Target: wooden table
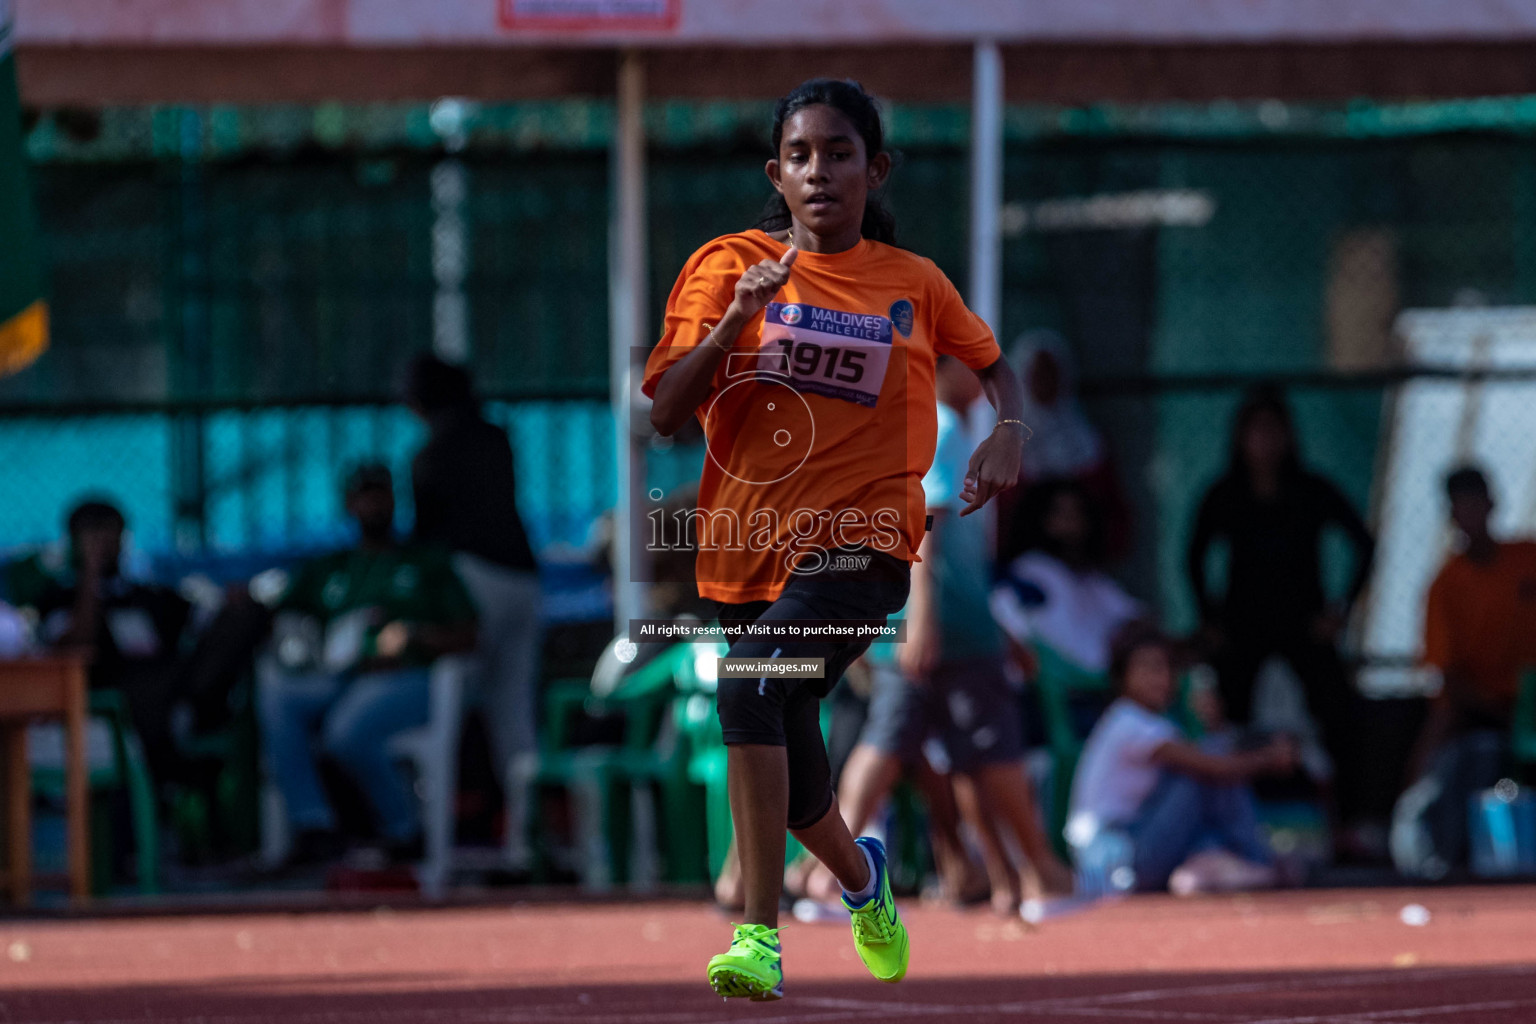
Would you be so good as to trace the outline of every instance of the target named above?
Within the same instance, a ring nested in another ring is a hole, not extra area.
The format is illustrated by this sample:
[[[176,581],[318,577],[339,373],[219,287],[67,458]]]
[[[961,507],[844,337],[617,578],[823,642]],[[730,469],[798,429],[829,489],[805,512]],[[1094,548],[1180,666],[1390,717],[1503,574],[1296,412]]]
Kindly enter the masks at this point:
[[[85,660],[75,656],[50,656],[0,662],[0,736],[3,740],[4,785],[7,861],[2,883],[17,906],[30,902],[32,883],[31,858],[31,774],[27,750],[27,726],[41,719],[62,719],[65,728],[66,772],[66,817],[70,894],[77,903],[89,899],[90,892],[89,796],[85,738],[87,719],[87,681]]]

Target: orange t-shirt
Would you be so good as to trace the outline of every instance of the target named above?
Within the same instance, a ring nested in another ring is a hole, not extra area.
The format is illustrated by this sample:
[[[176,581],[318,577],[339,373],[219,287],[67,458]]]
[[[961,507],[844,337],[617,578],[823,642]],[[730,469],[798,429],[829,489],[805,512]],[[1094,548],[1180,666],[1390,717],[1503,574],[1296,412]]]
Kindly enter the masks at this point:
[[[770,305],[750,321],[720,365],[711,392],[698,411],[709,446],[699,488],[697,576],[701,596],[728,603],[777,599],[798,558],[812,568],[819,549],[864,543],[912,562],[924,531],[925,501],[920,481],[932,462],[936,443],[935,360],[950,353],[977,370],[992,364],[1001,354],[988,326],[967,309],[953,285],[929,259],[868,239],[839,254],[799,253],[788,282]],[[736,283],[744,271],[764,259],[779,259],[788,247],[758,229],[717,238],[698,250],[683,267],[668,299],[663,337],[648,359],[642,389],[650,397],[666,370],[704,340],[732,302]]]
[[[1493,560],[1487,564],[1476,563],[1461,553],[1452,557],[1443,565],[1428,593],[1425,626],[1425,661],[1449,676],[1453,674],[1488,701],[1512,707],[1523,668],[1536,667],[1536,541],[1501,543]]]

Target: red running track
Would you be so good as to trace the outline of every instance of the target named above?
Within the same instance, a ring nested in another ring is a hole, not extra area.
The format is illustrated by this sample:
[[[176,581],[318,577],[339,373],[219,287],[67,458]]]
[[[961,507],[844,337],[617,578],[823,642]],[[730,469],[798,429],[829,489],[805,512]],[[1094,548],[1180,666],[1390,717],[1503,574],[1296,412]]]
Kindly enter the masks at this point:
[[[538,904],[497,908],[141,919],[0,922],[0,1022],[46,1024],[156,1021],[168,1024],[566,1024],[676,1024],[826,1022],[1161,1022],[1199,1024],[1529,1024],[1536,1021],[1536,887],[1420,890],[1318,891],[1180,901],[1152,896],[1100,907],[1029,930],[986,914],[914,907],[907,912],[914,948],[910,977],[899,985],[880,985],[863,974],[845,926],[790,924],[784,934],[787,1000],[769,1004],[722,1003],[703,982],[703,964],[728,941],[729,924],[710,908],[688,903]],[[1432,920],[1420,928],[1402,923],[1398,911],[1410,902],[1428,907]]]

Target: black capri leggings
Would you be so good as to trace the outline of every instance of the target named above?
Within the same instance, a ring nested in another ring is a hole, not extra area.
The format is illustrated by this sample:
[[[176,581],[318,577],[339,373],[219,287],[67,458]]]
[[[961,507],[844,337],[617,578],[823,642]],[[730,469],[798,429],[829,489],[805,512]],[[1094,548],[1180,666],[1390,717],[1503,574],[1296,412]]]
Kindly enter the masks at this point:
[[[821,680],[773,677],[719,679],[716,701],[725,743],[785,746],[789,770],[789,828],[796,831],[818,823],[832,806],[833,794],[829,763],[819,723],[819,702],[870,644],[867,640],[822,639],[796,642],[744,637],[731,645],[728,658],[824,658],[825,674]],[[907,562],[864,547],[853,554],[870,556],[866,568],[792,577],[776,601],[721,605],[718,617],[723,626],[780,620],[882,620],[905,606],[911,570]]]

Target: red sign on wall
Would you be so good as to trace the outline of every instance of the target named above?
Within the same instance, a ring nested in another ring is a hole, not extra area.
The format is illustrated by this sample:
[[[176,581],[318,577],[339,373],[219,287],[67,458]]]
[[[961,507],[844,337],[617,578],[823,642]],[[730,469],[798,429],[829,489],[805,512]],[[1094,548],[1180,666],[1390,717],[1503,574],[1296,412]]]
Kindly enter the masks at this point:
[[[620,29],[629,30],[671,30],[677,22],[681,0],[498,0],[500,25],[509,29],[556,31]]]

